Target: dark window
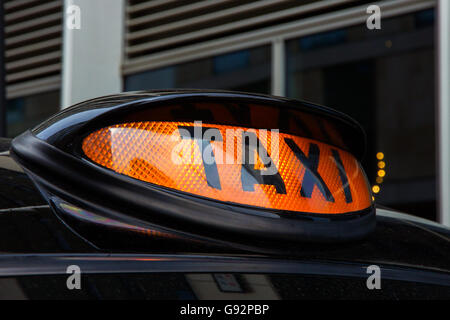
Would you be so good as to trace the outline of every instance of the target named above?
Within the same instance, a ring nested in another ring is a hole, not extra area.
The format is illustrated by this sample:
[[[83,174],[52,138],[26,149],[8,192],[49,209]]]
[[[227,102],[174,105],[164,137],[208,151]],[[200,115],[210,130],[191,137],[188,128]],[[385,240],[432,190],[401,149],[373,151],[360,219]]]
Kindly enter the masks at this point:
[[[368,149],[363,163],[371,184],[380,186],[380,192],[375,195],[377,203],[382,204],[431,219],[435,219],[436,199],[435,189],[436,185],[435,109],[434,34],[434,9],[382,20],[381,30],[368,30],[365,24],[291,40],[287,42],[286,54],[287,62],[287,96],[311,101],[337,109],[353,117],[362,124],[367,133]],[[384,155],[384,168],[379,168],[376,156],[381,151]],[[378,175],[380,169],[385,171],[384,178]]]
[[[125,77],[125,91],[158,89],[177,88],[191,88],[224,89],[249,92],[264,93],[270,93],[270,72],[271,68],[270,53],[270,47],[267,46],[243,50],[213,57],[144,72]]]
[[[60,100],[59,91],[53,91],[49,92],[43,93],[12,99],[7,101],[7,137],[14,137],[27,130],[37,125],[60,110]]]

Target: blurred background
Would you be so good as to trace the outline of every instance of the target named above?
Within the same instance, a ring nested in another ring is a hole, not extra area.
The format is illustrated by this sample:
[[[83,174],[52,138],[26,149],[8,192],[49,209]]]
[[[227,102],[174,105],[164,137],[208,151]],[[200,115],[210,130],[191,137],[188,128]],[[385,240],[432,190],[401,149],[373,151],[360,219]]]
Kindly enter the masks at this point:
[[[450,134],[448,127],[450,108],[447,95],[450,69],[446,62],[450,56],[445,35],[449,35],[449,1],[417,0],[356,1],[342,0],[313,1],[309,0],[206,0],[200,1],[142,0],[4,0],[1,14],[3,55],[0,84],[3,94],[0,112],[0,133],[11,138],[39,123],[60,109],[90,98],[125,91],[170,88],[204,88],[227,89],[278,95],[306,100],[331,107],[352,116],[361,123],[367,132],[368,148],[363,164],[370,180],[377,203],[430,219],[450,223],[450,201],[447,195],[450,190]],[[368,6],[374,4],[381,8],[381,29],[370,30],[366,24]]]

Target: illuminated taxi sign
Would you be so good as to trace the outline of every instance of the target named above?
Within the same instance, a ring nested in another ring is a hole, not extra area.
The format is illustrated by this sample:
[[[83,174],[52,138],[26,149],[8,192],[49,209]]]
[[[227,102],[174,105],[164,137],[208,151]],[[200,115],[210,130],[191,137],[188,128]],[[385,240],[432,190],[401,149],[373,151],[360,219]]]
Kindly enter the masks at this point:
[[[92,161],[114,171],[139,180],[191,194],[229,203],[259,207],[276,210],[322,214],[340,214],[364,210],[371,206],[371,197],[367,180],[357,160],[348,152],[317,141],[275,131],[210,124],[199,125],[192,122],[178,122],[146,121],[119,124],[100,129],[90,134],[83,140],[82,149],[86,156]]]

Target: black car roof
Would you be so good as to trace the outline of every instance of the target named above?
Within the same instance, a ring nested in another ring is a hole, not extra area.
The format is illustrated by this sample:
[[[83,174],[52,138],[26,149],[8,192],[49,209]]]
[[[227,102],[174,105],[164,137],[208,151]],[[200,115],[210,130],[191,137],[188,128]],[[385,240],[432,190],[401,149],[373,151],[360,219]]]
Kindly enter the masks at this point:
[[[0,139],[0,255],[11,254],[46,254],[50,253],[59,254],[125,253],[164,253],[175,254],[180,252],[171,252],[169,248],[153,248],[149,246],[134,246],[106,247],[103,242],[101,247],[87,241],[72,231],[57,217],[28,177],[9,155],[8,151],[10,140]],[[377,224],[375,232],[366,239],[356,242],[336,244],[309,244],[300,245],[296,250],[295,258],[300,259],[354,263],[373,263],[404,266],[450,272],[450,231],[443,226],[390,211],[378,209]],[[241,255],[246,253],[227,252],[211,250],[201,254],[228,254]],[[184,253],[195,253],[195,248],[187,246]],[[277,256],[277,258],[294,258]]]

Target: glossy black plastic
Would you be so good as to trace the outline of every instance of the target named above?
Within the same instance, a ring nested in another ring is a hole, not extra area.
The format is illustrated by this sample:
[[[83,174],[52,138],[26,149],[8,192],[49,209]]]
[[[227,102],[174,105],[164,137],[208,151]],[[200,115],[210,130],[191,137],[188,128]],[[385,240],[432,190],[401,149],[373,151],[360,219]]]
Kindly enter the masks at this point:
[[[261,209],[224,203],[185,194],[142,182],[101,167],[83,158],[80,148],[82,139],[94,130],[113,124],[138,120],[177,121],[188,121],[201,120],[208,123],[239,125],[257,128],[286,128],[282,132],[297,134],[346,149],[360,159],[364,152],[364,133],[358,124],[348,117],[330,109],[306,103],[274,97],[238,93],[209,91],[169,91],[163,92],[126,94],[91,100],[65,110],[34,129],[14,139],[11,150],[14,158],[23,166],[45,193],[50,194],[111,218],[146,227],[158,226],[170,232],[214,242],[235,244],[241,246],[278,246],[299,241],[329,242],[359,239],[370,233],[375,227],[375,215],[372,207],[363,211],[339,215],[303,214],[290,215],[285,212]],[[313,130],[304,130],[304,126],[305,120]],[[255,107],[260,117],[254,117]],[[223,113],[231,110],[228,117]]]
[[[278,129],[282,132],[309,138],[329,144],[352,153],[360,161],[365,152],[366,137],[364,131],[356,121],[344,114],[329,108],[306,102],[278,97],[225,91],[191,90],[180,90],[178,91],[138,92],[109,96],[86,101],[68,108],[57,114],[32,130],[33,134],[39,138],[65,151],[72,151],[74,137],[84,136],[99,128],[119,123],[134,121],[202,121],[206,123],[249,127],[259,129]]]

